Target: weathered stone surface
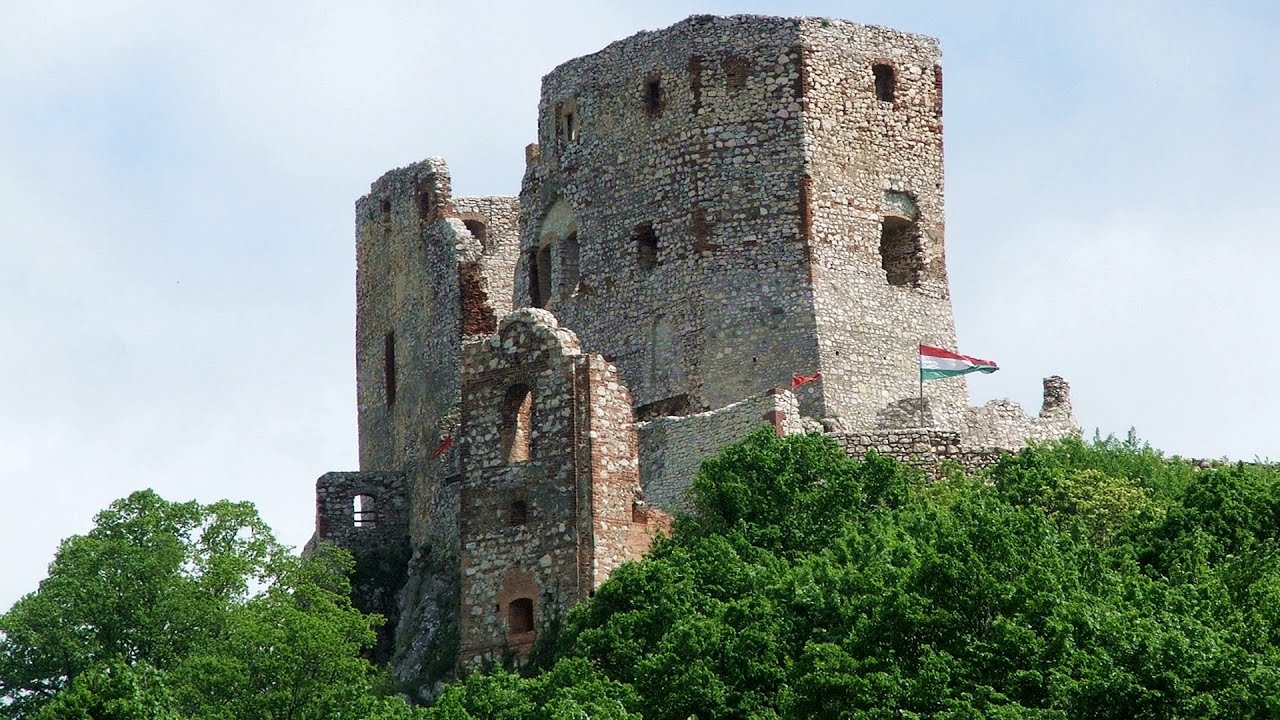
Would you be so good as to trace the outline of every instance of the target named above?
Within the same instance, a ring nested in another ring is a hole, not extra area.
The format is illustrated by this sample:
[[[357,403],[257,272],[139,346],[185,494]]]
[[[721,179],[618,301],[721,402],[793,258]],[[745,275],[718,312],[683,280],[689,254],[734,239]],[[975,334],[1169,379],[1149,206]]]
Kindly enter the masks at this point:
[[[540,626],[586,596],[624,560],[640,556],[668,524],[700,462],[761,424],[781,433],[828,432],[853,456],[873,449],[937,473],[943,460],[977,468],[1026,443],[1077,432],[1065,380],[1046,379],[1044,406],[1034,419],[1007,400],[972,409],[963,377],[927,383],[919,400],[918,344],[957,347],[944,254],[942,75],[938,43],[931,38],[834,19],[695,16],[664,30],[640,33],[554,68],[543,80],[536,132],[519,197],[453,198],[446,163],[437,157],[386,173],[357,204],[357,379],[361,473],[326,475],[318,485],[318,537],[361,551],[371,538],[415,552],[398,605],[385,601],[399,586],[369,591],[400,616],[396,660],[399,679],[433,685],[456,653],[466,662],[526,653]],[[395,514],[385,537],[353,526],[351,499],[365,488]],[[794,375],[820,376],[789,390]]]

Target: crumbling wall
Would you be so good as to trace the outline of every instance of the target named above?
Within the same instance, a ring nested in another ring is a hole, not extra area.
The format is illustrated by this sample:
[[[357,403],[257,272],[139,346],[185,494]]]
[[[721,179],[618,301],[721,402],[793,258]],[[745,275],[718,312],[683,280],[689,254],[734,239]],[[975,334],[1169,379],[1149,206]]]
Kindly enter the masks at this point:
[[[740,440],[757,427],[771,423],[781,435],[802,432],[807,429],[801,417],[797,401],[792,391],[772,390],[719,409],[682,417],[663,417],[638,424],[640,444],[640,470],[646,503],[673,511],[688,510],[684,495],[704,459],[717,455],[725,446]]]
[[[353,604],[363,612],[383,615],[388,620],[378,631],[378,640],[371,652],[372,658],[378,663],[389,661],[394,651],[393,634],[402,613],[396,596],[405,582],[409,558],[409,513],[406,475],[400,472],[385,471],[381,472],[330,472],[320,477],[316,484],[317,527],[315,541],[332,543],[349,551],[355,560],[355,568],[351,579]]]
[[[649,517],[633,515],[639,482],[630,396],[611,366],[600,357],[583,354],[577,338],[545,310],[521,309],[501,321],[496,337],[466,347],[461,415],[461,490],[459,522],[461,581],[460,663],[525,656],[540,632],[591,591],[621,562],[638,557],[649,546],[642,541]]]
[[[1042,408],[1037,416],[1030,418],[1020,405],[1008,400],[994,400],[976,408],[969,408],[966,415],[964,437],[969,446],[1015,449],[1023,447],[1029,441],[1042,442],[1080,433],[1080,428],[1073,416],[1069,384],[1060,376],[1051,376],[1043,381],[1044,390]]]

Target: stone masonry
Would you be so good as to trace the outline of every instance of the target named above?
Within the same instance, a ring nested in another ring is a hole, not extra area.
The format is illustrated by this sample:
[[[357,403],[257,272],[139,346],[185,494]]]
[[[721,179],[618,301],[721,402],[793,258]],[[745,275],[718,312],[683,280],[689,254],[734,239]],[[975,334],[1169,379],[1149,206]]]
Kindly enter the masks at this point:
[[[944,460],[976,468],[1026,444],[1078,432],[1065,380],[1046,379],[1044,406],[1034,419],[1007,400],[970,408],[964,378],[926,383],[924,406],[918,401],[918,344],[957,348],[944,253],[942,70],[937,40],[894,30],[828,19],[694,16],[662,31],[643,32],[555,68],[543,79],[537,126],[518,197],[454,198],[446,163],[436,157],[386,173],[356,205],[357,287],[356,363],[361,472],[324,475],[317,485],[317,538],[354,549],[360,564],[412,555],[403,574],[361,574],[404,584],[396,608],[385,602],[400,586],[361,591],[356,600],[397,620],[395,647],[380,656],[429,697],[443,667],[526,656],[537,637],[623,563],[646,552],[655,534],[665,531],[701,461],[762,424],[782,433],[828,432],[853,456],[873,449],[937,473]],[[356,495],[376,508],[376,526],[368,525]],[[790,388],[795,375],[819,377]]]

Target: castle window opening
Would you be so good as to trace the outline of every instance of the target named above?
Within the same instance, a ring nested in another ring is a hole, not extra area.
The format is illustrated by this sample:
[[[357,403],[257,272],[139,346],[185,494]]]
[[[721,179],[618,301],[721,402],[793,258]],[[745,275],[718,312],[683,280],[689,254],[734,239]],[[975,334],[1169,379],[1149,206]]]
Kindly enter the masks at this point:
[[[397,383],[396,349],[394,332],[388,332],[384,338],[384,383],[386,406],[389,409],[393,407],[396,399]]]
[[[875,89],[877,100],[884,102],[893,102],[895,98],[895,72],[893,67],[888,64],[875,64],[872,69],[875,81]]]
[[[740,90],[745,88],[750,69],[750,63],[747,59],[739,57],[732,57],[725,60],[723,65],[726,81],[726,85],[728,89],[733,91]]]
[[[527,461],[531,458],[531,431],[533,396],[531,389],[522,383],[510,387],[504,397],[502,407],[502,424],[499,432],[502,455],[506,462],[511,463]]]
[[[353,525],[358,528],[372,528],[377,526],[377,517],[374,499],[372,496],[364,494],[356,494],[353,499]]]
[[[651,116],[656,116],[660,115],[662,108],[662,94],[661,79],[655,76],[651,76],[646,79],[644,101],[646,113]]]
[[[889,285],[918,287],[923,258],[918,224],[901,217],[888,216],[883,219],[881,227],[880,250],[882,266],[886,274],[886,279]]]
[[[419,217],[424,220],[428,220],[432,219],[432,213],[435,202],[434,192],[428,185],[420,188],[416,198]]]
[[[647,272],[652,270],[658,265],[658,238],[651,223],[646,223],[636,227],[632,234],[636,243],[637,261],[640,269]]]
[[[534,625],[533,602],[531,598],[519,598],[512,601],[508,607],[508,629],[511,634],[520,634],[533,631]]]
[[[560,300],[565,300],[577,294],[580,279],[580,271],[579,267],[580,255],[580,249],[577,232],[571,232],[560,244],[559,252],[561,269],[560,278]]]
[[[526,501],[522,500],[517,500],[512,502],[509,508],[508,519],[509,526],[521,526],[527,523],[528,510]]]
[[[578,135],[575,114],[571,111],[565,113],[565,117],[566,139],[571,141],[576,140]]]
[[[540,290],[542,284],[539,276],[538,259],[538,250],[534,249],[529,254],[527,263],[528,267],[528,288],[531,307],[544,308],[547,300],[541,295]]]
[[[467,219],[463,221],[466,228],[480,243],[482,248],[482,252],[488,250],[487,235],[487,228],[484,221],[477,219]]]
[[[545,308],[552,295],[552,244],[546,244],[539,249],[536,258],[537,267],[538,297],[542,301],[535,306]]]
[[[381,202],[381,221],[384,223],[390,223],[391,219],[391,203],[388,199]]]

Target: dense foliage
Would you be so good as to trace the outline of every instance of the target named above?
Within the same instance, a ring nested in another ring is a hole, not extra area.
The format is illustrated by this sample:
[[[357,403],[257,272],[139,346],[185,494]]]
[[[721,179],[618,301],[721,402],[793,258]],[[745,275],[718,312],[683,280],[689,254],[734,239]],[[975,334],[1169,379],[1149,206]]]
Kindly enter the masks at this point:
[[[410,710],[402,700],[379,697],[373,690],[378,675],[360,653],[373,643],[376,620],[350,606],[350,558],[328,547],[312,558],[298,558],[279,545],[250,504],[222,502],[209,505],[167,502],[151,492],[138,492],[100,513],[93,531],[64,541],[38,590],[19,600],[0,620],[0,717],[42,720],[322,719],[409,718]]]
[[[673,539],[659,544],[649,559],[621,567],[590,601],[572,610],[556,643],[553,662],[524,678],[507,673],[477,674],[448,689],[429,717],[452,720],[513,718],[769,718],[1280,718],[1280,476],[1274,467],[1240,464],[1203,470],[1163,457],[1132,440],[1068,441],[1029,450],[971,478],[959,472],[933,483],[895,462],[873,456],[856,463],[820,435],[779,439],[764,430],[705,464],[692,489],[696,514],[679,522]]]

